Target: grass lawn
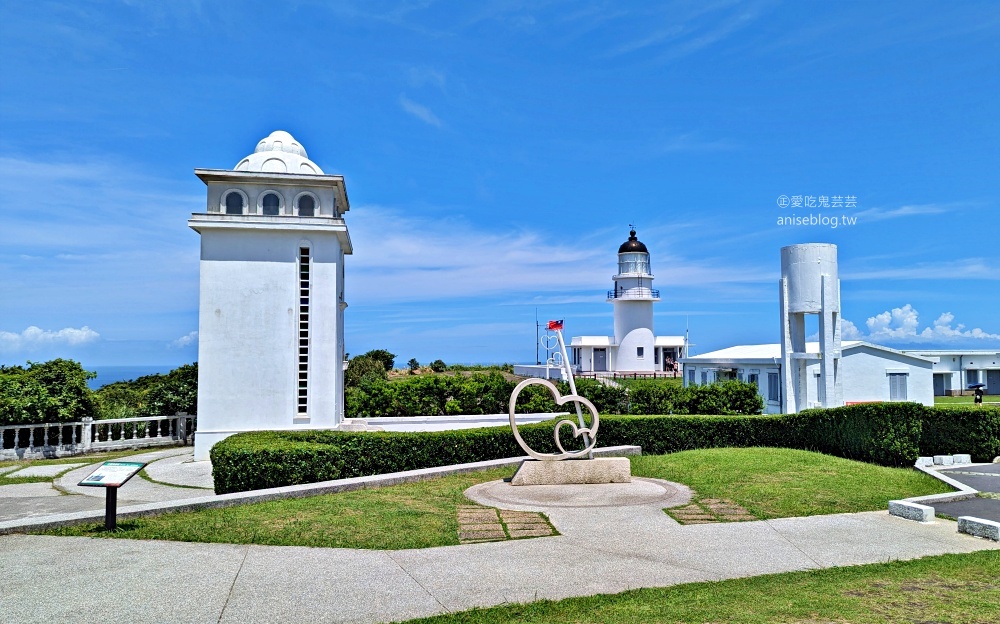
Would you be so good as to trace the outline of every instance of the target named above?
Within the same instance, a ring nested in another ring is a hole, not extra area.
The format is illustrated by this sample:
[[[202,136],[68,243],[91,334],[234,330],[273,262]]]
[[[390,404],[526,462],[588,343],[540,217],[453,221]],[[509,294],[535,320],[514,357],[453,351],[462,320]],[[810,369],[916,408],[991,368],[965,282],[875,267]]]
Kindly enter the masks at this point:
[[[422,482],[297,499],[290,499],[225,508],[166,514],[155,517],[118,521],[118,531],[110,533],[103,532],[103,525],[82,525],[45,531],[51,535],[77,535],[162,540],[374,549],[406,549],[458,544],[457,507],[469,504],[463,493],[471,485],[512,476],[515,468],[511,467],[460,475],[452,475]]]
[[[658,478],[685,484],[694,489],[698,498],[716,498],[733,500],[759,519],[880,510],[886,509],[888,500],[951,491],[944,483],[910,468],[888,468],[805,451],[767,448],[725,449],[694,450],[659,456],[640,456],[632,459],[632,475]]]
[[[101,536],[142,539],[380,549],[405,549],[457,544],[457,507],[469,503],[462,493],[472,485],[511,476],[512,467],[388,487],[218,509],[176,513],[119,522],[117,532],[108,535],[99,524],[51,529],[46,534]],[[693,487],[700,498],[724,498],[737,502],[759,518],[769,518],[885,509],[889,499],[947,491],[938,481],[911,469],[890,469],[804,451],[758,448],[750,449],[711,449],[633,458],[633,474],[677,481]]]
[[[615,594],[489,608],[410,621],[410,624],[535,623],[611,624],[622,623],[728,622],[753,623],[791,622],[816,624],[837,622],[866,623],[906,622],[988,624],[1000,621],[1000,551],[983,551],[971,554],[934,556],[917,560],[772,575],[715,582],[694,583],[665,588],[636,590]]]
[[[934,402],[935,406],[942,405],[974,405],[974,395],[966,396],[934,396]],[[1000,396],[992,395],[985,395],[983,401],[983,405],[1000,405]]]

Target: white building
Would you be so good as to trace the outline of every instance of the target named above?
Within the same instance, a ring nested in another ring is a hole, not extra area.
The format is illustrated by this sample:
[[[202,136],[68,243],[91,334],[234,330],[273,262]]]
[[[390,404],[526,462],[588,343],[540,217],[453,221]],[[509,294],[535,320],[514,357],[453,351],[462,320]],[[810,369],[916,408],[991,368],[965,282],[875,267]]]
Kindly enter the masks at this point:
[[[928,358],[933,361],[933,391],[936,396],[960,395],[972,384],[985,383],[987,393],[995,395],[1000,394],[1000,352],[993,350],[904,350],[905,353]]]
[[[572,338],[570,345],[571,363],[578,372],[585,373],[604,372],[648,374],[674,372],[676,363],[685,355],[685,341],[683,336],[654,336],[653,303],[661,300],[659,291],[652,288],[653,282],[649,252],[644,244],[638,240],[634,228],[628,239],[618,250],[618,273],[612,277],[615,288],[607,293],[607,300],[614,305],[614,336],[577,336]]]
[[[934,398],[932,379],[933,359],[861,341],[842,342],[839,360],[839,375],[845,404],[879,401],[910,401],[932,406]],[[765,413],[787,413],[795,403],[786,402],[781,343],[732,347],[684,359],[684,386],[706,384],[733,379],[755,383],[765,403]],[[826,387],[822,382],[819,342],[806,343],[806,357],[795,360],[802,363],[798,392],[800,409],[824,406]]]
[[[195,173],[207,186],[207,211],[193,214],[188,225],[201,235],[199,331],[199,393],[195,459],[208,459],[211,445],[239,431],[321,428],[335,427],[343,420],[344,290],[344,256],[353,252],[343,215],[350,209],[343,176],[326,174],[308,158],[305,149],[289,134],[278,130],[259,142],[253,153],[240,161],[233,170],[195,169]]]

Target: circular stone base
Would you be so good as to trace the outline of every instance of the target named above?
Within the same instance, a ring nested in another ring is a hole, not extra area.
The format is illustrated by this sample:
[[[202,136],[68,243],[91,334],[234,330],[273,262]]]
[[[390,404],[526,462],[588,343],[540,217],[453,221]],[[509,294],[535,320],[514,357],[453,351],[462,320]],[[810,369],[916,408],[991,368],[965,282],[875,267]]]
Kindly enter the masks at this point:
[[[632,477],[631,483],[586,484],[574,485],[529,485],[515,486],[501,480],[476,485],[466,490],[465,495],[474,502],[487,506],[518,510],[543,510],[547,508],[574,508],[640,506],[650,505],[664,508],[687,504],[692,496],[691,490],[683,485],[657,479]]]

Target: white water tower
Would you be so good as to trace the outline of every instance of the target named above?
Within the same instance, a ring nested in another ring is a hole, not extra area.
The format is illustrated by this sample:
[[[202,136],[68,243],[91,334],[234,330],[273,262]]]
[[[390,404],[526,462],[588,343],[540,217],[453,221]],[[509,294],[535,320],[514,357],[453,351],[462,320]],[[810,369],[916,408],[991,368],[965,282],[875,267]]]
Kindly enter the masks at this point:
[[[782,408],[783,413],[794,413],[809,407],[807,367],[811,364],[819,363],[819,374],[816,387],[815,403],[825,408],[844,405],[842,382],[840,378],[841,338],[841,321],[840,288],[836,244],[811,243],[787,246],[781,249],[781,274],[779,292],[781,312],[782,368],[783,385]],[[818,315],[819,352],[808,352],[806,338],[806,315]]]

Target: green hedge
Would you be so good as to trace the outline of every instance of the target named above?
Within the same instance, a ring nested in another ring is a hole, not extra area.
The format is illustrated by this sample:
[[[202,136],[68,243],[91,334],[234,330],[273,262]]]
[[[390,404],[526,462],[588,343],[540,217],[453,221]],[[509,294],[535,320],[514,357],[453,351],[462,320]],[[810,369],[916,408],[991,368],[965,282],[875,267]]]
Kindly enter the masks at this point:
[[[1000,452],[1000,409],[928,408],[914,403],[872,403],[825,410],[817,409],[786,415],[713,416],[606,416],[601,419],[599,438],[601,446],[639,444],[648,455],[700,448],[765,446],[809,450],[889,466],[911,465],[918,455],[971,452],[975,461],[989,461]],[[211,452],[217,493],[281,486],[344,477],[363,476],[523,455],[507,427],[489,428],[421,433],[305,431],[255,432],[234,435],[214,446]],[[519,427],[524,439],[539,452],[553,452],[552,422]],[[563,445],[571,449],[569,439]]]
[[[926,408],[923,417],[923,432],[920,443],[920,456],[928,456],[961,453],[971,453],[974,462],[991,462],[995,457],[1000,456],[1000,407],[958,406]]]
[[[345,389],[346,415],[352,418],[427,416],[451,414],[493,414],[507,412],[509,398],[517,382],[496,371],[467,375],[421,375],[389,381],[376,374],[362,374],[361,363],[353,376],[351,367],[359,356],[348,366],[348,380],[357,379]],[[592,401],[600,413],[644,415],[671,414],[761,414],[764,404],[756,385],[734,380],[712,384],[684,387],[672,380],[623,380],[613,387],[587,378],[576,381],[577,393]],[[531,386],[523,390],[518,400],[518,410],[523,413],[560,411],[549,392],[540,386]],[[568,384],[562,381],[555,383],[562,395],[570,394]]]
[[[975,462],[990,461],[1000,453],[1000,408],[929,408],[915,403],[871,403],[831,409],[815,409],[787,415],[713,416],[603,416],[598,437],[601,446],[640,445],[646,454],[660,454],[700,448],[759,446],[811,450],[850,459],[890,466],[910,466],[919,455],[971,453]],[[215,445],[211,452],[216,493],[223,493],[401,471],[518,456],[523,454],[507,427],[420,433],[307,431],[253,432],[234,435]],[[518,427],[526,442],[539,452],[554,452],[551,422]],[[563,440],[564,447],[571,448],[572,440]]]

